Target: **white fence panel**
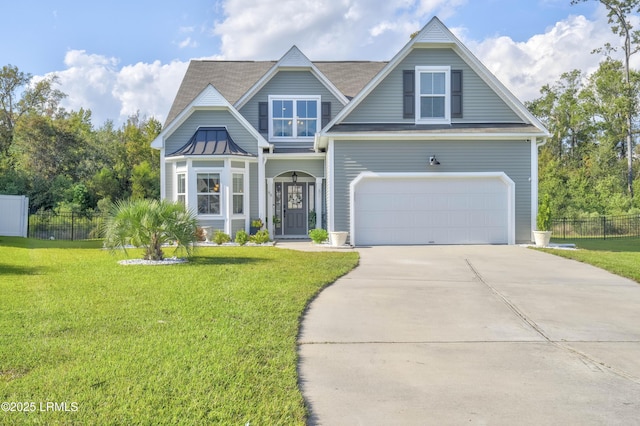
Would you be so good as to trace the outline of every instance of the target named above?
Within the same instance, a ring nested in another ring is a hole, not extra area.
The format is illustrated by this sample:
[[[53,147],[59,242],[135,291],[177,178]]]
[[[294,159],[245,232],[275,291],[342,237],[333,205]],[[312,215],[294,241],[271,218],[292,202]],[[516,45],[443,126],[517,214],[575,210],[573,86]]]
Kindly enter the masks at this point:
[[[24,196],[0,195],[0,236],[12,236],[27,237],[28,219],[28,197]]]

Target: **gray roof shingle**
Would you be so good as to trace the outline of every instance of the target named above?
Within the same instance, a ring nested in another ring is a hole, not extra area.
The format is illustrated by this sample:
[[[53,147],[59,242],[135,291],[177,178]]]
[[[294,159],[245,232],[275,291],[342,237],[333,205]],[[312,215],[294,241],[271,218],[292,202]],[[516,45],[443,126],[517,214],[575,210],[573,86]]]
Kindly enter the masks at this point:
[[[232,61],[192,60],[189,65],[169,112],[165,123],[165,127],[169,124],[210,84],[224,96],[229,103],[234,104],[265,74],[278,62],[274,61]],[[324,62],[312,62],[336,87],[348,99],[353,98],[388,62],[350,61]]]

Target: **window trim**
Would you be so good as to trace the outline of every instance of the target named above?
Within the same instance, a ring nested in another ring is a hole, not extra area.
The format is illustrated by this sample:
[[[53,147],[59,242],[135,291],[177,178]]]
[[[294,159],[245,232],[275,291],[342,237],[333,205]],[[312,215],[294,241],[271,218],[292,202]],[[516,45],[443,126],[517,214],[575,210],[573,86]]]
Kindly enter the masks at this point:
[[[321,130],[322,110],[321,96],[317,95],[268,95],[268,135],[270,141],[294,142],[307,141],[312,141],[316,133],[317,133]],[[274,136],[273,115],[273,101],[293,101],[293,115],[292,132],[295,135],[289,136]],[[297,101],[301,100],[312,101],[316,101],[316,128],[313,136],[298,136],[297,129],[297,124],[295,120],[297,111]]]
[[[451,66],[415,66],[415,124],[451,124]],[[420,86],[421,76],[422,73],[445,73],[444,92],[444,117],[427,118],[421,117],[421,100],[424,95],[421,94]]]
[[[224,208],[224,198],[222,190],[222,185],[223,181],[222,178],[223,172],[216,170],[195,170],[195,186],[196,184],[195,193],[195,208],[198,216],[214,217],[218,217],[223,216]],[[198,191],[198,175],[204,174],[211,175],[218,174],[219,188],[218,192],[208,193],[202,193]],[[201,195],[218,195],[219,205],[219,213],[201,213],[199,209],[199,202],[198,197]]]
[[[186,206],[187,204],[187,188],[186,190],[187,182],[187,175],[186,171],[180,171],[176,173],[176,201],[181,203]],[[181,177],[183,182],[183,192],[180,191],[180,186]],[[182,199],[179,198],[182,196]]]
[[[233,217],[244,217],[246,213],[246,192],[245,188],[246,178],[246,174],[244,170],[240,171],[236,170],[231,170],[231,189],[230,193],[231,199],[230,201],[231,205],[231,213]],[[242,199],[242,213],[235,213],[235,200],[236,196],[240,196]],[[241,192],[235,192],[235,182],[234,180],[236,175],[241,176],[242,180]]]

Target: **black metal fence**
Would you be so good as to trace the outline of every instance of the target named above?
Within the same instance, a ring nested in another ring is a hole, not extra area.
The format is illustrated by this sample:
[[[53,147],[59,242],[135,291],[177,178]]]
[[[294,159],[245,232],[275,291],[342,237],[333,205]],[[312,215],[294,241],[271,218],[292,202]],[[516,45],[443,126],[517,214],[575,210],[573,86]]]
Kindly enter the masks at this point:
[[[553,238],[586,238],[601,239],[624,238],[635,238],[640,237],[640,215],[635,215],[613,216],[605,216],[583,219],[558,219],[553,221],[552,232]]]
[[[100,238],[100,229],[106,217],[100,213],[58,213],[51,211],[41,211],[30,215],[29,214],[28,237],[40,239],[77,240],[82,240]]]

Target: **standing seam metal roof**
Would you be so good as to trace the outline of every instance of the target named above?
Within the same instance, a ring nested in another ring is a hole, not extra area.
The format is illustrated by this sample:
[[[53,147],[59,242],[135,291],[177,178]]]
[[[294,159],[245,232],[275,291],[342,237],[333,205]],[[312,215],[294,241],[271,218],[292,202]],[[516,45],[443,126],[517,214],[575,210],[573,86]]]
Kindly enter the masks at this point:
[[[234,142],[228,133],[226,128],[222,127],[203,127],[198,129],[186,144],[167,156],[168,157],[191,155],[225,155],[248,156],[253,156],[242,149]]]

